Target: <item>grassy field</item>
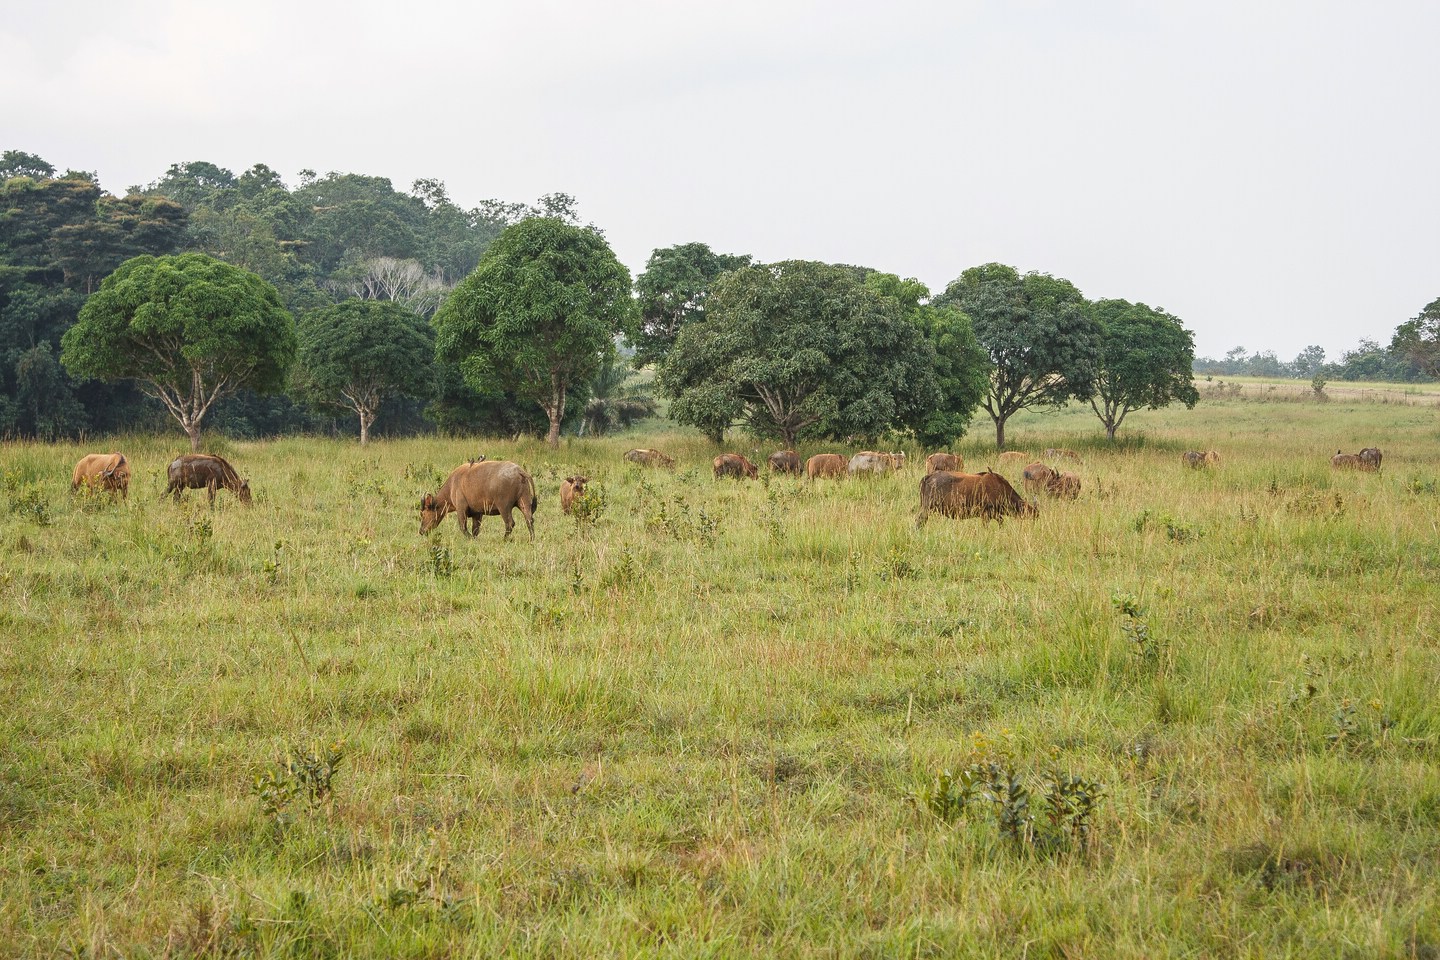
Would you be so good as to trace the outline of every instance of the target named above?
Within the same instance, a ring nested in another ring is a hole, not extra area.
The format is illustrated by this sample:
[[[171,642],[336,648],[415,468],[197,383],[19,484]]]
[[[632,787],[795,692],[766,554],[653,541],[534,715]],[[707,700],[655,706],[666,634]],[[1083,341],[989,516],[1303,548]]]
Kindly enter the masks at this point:
[[[1015,446],[1078,448],[1083,496],[1002,525],[936,519],[916,530],[918,469],[878,482],[714,482],[704,441],[667,431],[563,445],[427,438],[359,446],[315,439],[213,443],[252,483],[256,504],[159,501],[165,463],[182,449],[180,436],[0,448],[0,838],[0,955],[114,957],[588,957],[593,956],[1440,957],[1440,415],[1420,399],[1257,403],[1241,398],[1134,416],[1110,449],[1088,410],[1019,418],[1010,430]],[[504,542],[493,517],[471,542],[448,520],[428,539],[418,535],[417,501],[457,462],[481,452],[528,466],[541,492],[535,541]],[[126,451],[136,470],[128,503],[71,497],[68,471],[84,451]],[[558,482],[578,470],[604,492],[599,516],[583,524],[559,514]],[[1328,455],[1372,444],[1385,449],[1383,474],[1332,474]],[[658,445],[681,460],[676,474],[639,472],[618,457],[634,445]],[[1224,458],[1212,472],[1183,470],[1179,453],[1212,447]],[[980,424],[960,449],[972,470],[992,459]]]

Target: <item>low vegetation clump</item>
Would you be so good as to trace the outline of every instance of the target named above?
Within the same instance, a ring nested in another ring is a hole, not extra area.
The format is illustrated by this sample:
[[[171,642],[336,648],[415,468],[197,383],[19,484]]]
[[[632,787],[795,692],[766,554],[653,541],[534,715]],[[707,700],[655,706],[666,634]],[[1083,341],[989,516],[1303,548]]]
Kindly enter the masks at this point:
[[[1075,449],[1084,492],[1021,521],[915,520],[924,449],[896,474],[859,480],[714,480],[708,441],[676,431],[561,442],[459,439],[227,441],[223,451],[254,489],[254,502],[160,499],[183,436],[106,438],[133,463],[129,500],[71,495],[78,444],[9,443],[0,448],[0,725],[0,955],[288,957],[395,956],[1434,956],[1440,949],[1440,650],[1436,644],[1440,506],[1431,484],[1439,448],[1432,409],[1350,401],[1338,393],[1324,406],[1209,399],[1203,412],[1135,410],[1125,422],[1135,443],[1105,444],[1087,408],[1017,413],[1008,424],[1014,447]],[[471,540],[452,521],[419,535],[419,498],[477,451],[526,466],[537,484],[536,538],[507,541],[493,516]],[[1329,455],[1374,444],[1386,450],[1384,472],[1332,471]],[[657,447],[678,460],[677,470],[640,470],[620,458],[629,447]],[[559,482],[580,473],[591,480],[571,517],[559,511]],[[971,470],[996,465],[992,444],[957,444]],[[773,447],[730,435],[726,447],[762,465]],[[1210,470],[1186,469],[1182,452],[1216,448],[1223,458]],[[800,444],[801,458],[844,447]]]

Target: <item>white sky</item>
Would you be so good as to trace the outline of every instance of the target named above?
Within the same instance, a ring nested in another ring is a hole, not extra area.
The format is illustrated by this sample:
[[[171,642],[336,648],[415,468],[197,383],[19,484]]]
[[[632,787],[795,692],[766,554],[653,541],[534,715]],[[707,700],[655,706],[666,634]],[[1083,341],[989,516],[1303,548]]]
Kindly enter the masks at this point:
[[[159,178],[171,163],[207,159],[237,172],[264,161],[293,183],[300,168],[387,176],[403,191],[418,177],[440,178],[460,205],[569,191],[635,273],[653,248],[699,239],[724,252],[863,264],[922,279],[936,292],[968,266],[996,260],[1069,278],[1089,297],[1123,297],[1172,310],[1196,332],[1198,353],[1217,356],[1237,344],[1290,356],[1316,342],[1334,357],[1364,336],[1387,342],[1394,327],[1440,295],[1440,3],[1430,2],[955,2],[582,2],[440,3],[82,0],[31,6],[0,19],[0,148],[35,152],[60,168],[94,169],[111,192]]]

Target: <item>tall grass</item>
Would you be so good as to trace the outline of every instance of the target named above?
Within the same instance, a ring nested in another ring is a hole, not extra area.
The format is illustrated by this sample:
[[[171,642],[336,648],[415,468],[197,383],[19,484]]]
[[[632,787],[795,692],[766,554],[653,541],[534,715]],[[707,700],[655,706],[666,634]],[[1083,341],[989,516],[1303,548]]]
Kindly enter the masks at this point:
[[[0,449],[0,725],[0,952],[18,956],[892,956],[1433,956],[1440,947],[1440,711],[1434,696],[1440,541],[1440,436],[1432,410],[1395,404],[1256,404],[1236,400],[1133,416],[1128,443],[1104,445],[1087,410],[1023,417],[1013,432],[1022,449],[1077,448],[1085,491],[1076,503],[1044,502],[1035,521],[915,523],[918,469],[868,482],[714,481],[704,440],[667,431],[562,445],[429,438],[358,446],[306,438],[224,445],[257,502],[161,501],[165,464],[184,438],[127,437],[88,446],[9,444]],[[1051,770],[1105,784],[1087,846],[1056,850],[1007,842],[984,802],[947,821],[914,800],[942,771],[1006,763],[1036,791]],[[504,543],[494,517],[470,541],[449,521],[422,539],[415,505],[455,463],[480,453],[526,464],[540,487],[536,540]],[[123,449],[135,469],[127,503],[71,496],[68,470],[83,452]],[[577,471],[605,490],[606,509],[592,526],[559,514],[558,482]],[[294,756],[340,751],[330,794],[310,800]],[[1332,474],[1329,454],[1374,443],[1386,450],[1383,474]],[[680,460],[676,473],[641,471],[619,460],[624,448],[650,444]],[[1223,464],[1203,473],[1181,467],[1180,450],[1217,448]],[[994,459],[982,433],[958,445],[972,469]],[[48,504],[49,524],[11,505],[29,491]],[[731,448],[762,461],[770,447],[741,441]],[[1150,653],[1124,627],[1143,621]]]

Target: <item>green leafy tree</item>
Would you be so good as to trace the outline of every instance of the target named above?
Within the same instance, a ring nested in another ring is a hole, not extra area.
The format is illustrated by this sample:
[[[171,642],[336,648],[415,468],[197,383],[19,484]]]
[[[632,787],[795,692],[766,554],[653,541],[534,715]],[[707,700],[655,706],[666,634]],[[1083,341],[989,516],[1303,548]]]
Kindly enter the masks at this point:
[[[378,411],[387,399],[400,396],[422,399],[432,391],[434,346],[431,330],[424,319],[392,301],[349,299],[333,306],[304,314],[298,324],[296,391],[316,406],[342,407],[356,412],[360,422],[360,445],[365,445]]]
[[[900,302],[910,320],[922,333],[935,352],[935,374],[942,398],[936,405],[921,411],[918,420],[910,424],[918,441],[928,449],[946,448],[964,434],[989,385],[990,360],[976,338],[969,318],[953,307],[942,307],[929,304],[930,290],[916,279],[901,280],[896,274],[869,272],[864,279],[866,287]]]
[[[662,361],[668,353],[681,329],[687,324],[703,320],[706,295],[714,281],[725,272],[752,264],[751,256],[716,254],[707,244],[695,242],[654,250],[635,284],[640,314],[640,324],[633,342],[635,349],[633,365],[641,367]]]
[[[914,422],[940,400],[933,349],[906,316],[899,300],[868,289],[854,269],[807,261],[791,261],[768,265],[743,267],[717,278],[708,296],[705,322],[683,326],[656,379],[663,393],[673,399],[670,414],[677,422],[699,427],[714,439],[731,422],[741,422],[758,436],[775,437],[792,447],[803,434],[833,438],[868,437]]]
[[[55,174],[55,167],[37,155],[17,150],[5,150],[0,156],[0,184],[13,177],[28,177],[36,180],[53,178]]]
[[[936,300],[940,306],[955,306],[970,317],[977,339],[991,360],[991,379],[982,405],[995,423],[997,449],[1005,449],[1005,422],[1018,411],[1035,406],[1061,406],[1071,399],[1087,399],[1092,391],[1100,345],[1100,332],[1080,291],[1067,281],[1037,272],[1021,275],[1013,267],[992,263],[968,269]]]
[[[280,391],[297,348],[294,323],[274,288],[258,276],[200,253],[163,257],[140,256],[124,262],[85,303],[74,326],[63,336],[61,362],[72,376],[103,380],[132,379],[143,392],[162,403],[190,438],[192,450],[199,450],[202,420],[217,400],[245,387],[261,392]]]
[[[1161,310],[1123,300],[1098,300],[1093,306],[1093,314],[1101,329],[1101,344],[1094,393],[1089,399],[1092,408],[1105,427],[1108,438],[1112,440],[1129,412],[1141,408],[1158,409],[1177,401],[1192,409],[1200,398],[1193,382],[1194,348],[1193,336],[1176,317]]]
[[[458,285],[434,317],[439,361],[458,364],[467,381],[482,393],[509,391],[540,406],[550,423],[546,441],[557,446],[569,392],[593,378],[617,335],[632,331],[634,310],[628,270],[618,261],[602,236],[594,228],[574,226],[559,218],[545,217],[524,220],[506,228],[487,250],[474,272]]]
[[[1431,302],[1415,317],[1399,325],[1392,339],[1391,352],[1404,357],[1417,366],[1427,377],[1440,378],[1440,298]]]

